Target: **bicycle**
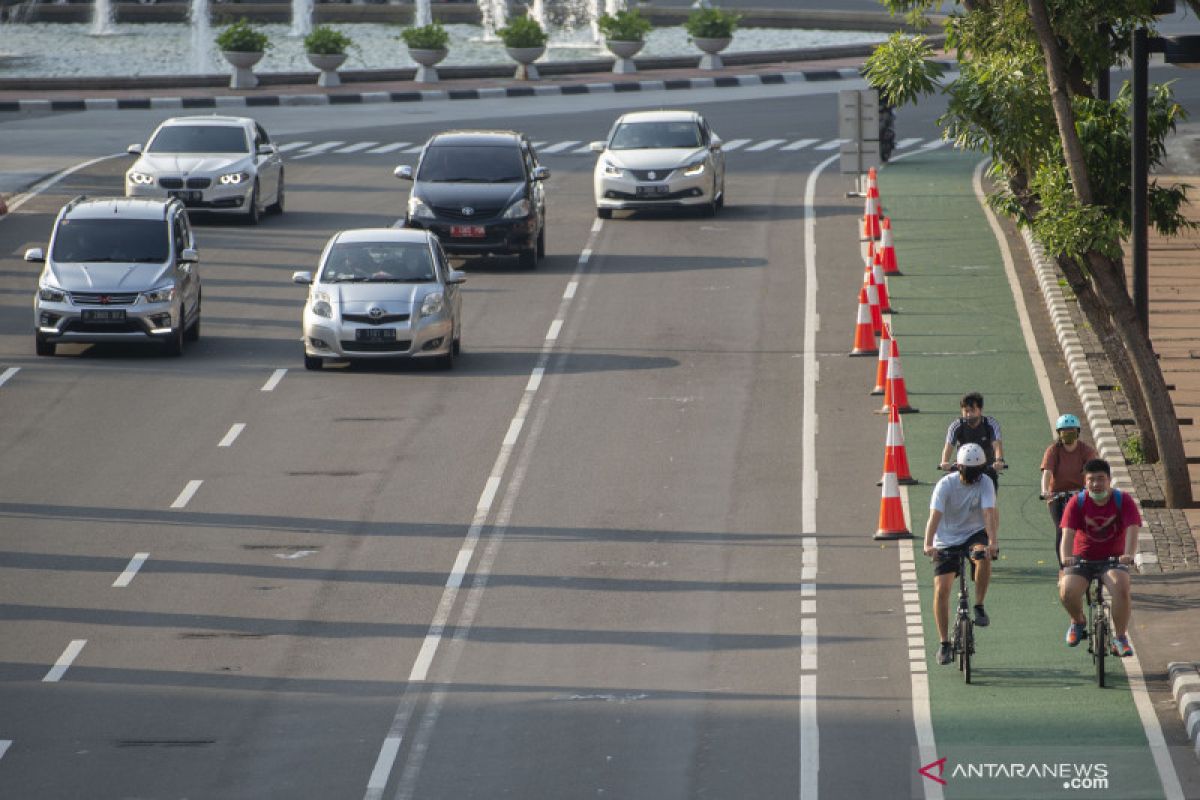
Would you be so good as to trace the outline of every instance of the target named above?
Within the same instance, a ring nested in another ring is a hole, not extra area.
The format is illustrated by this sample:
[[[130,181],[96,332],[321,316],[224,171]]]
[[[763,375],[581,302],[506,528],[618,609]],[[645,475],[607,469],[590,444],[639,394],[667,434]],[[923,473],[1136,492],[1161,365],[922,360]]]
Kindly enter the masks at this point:
[[[965,545],[939,549],[937,556],[938,561],[947,561],[951,559],[957,559],[959,587],[958,604],[951,639],[951,648],[960,670],[963,674],[965,683],[970,684],[972,672],[971,659],[975,652],[974,630],[975,626],[971,611],[970,597],[966,580],[966,562],[971,561]]]
[[[1120,566],[1120,560],[1116,556],[1105,559],[1092,560],[1076,559],[1075,565],[1086,569],[1090,567],[1099,567],[1089,580],[1085,596],[1088,611],[1087,634],[1089,641],[1089,649],[1095,668],[1098,687],[1104,688],[1106,684],[1105,659],[1112,651],[1112,620],[1110,603],[1104,592],[1102,579],[1109,569]]]

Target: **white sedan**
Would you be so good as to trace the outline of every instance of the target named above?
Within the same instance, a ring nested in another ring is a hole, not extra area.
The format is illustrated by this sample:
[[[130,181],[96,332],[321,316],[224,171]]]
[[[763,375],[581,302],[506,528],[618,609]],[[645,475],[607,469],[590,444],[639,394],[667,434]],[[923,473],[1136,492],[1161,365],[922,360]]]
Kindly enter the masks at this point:
[[[696,207],[711,216],[725,204],[725,161],[720,139],[699,113],[683,110],[658,110],[627,113],[617,120],[605,141],[591,142],[591,150],[600,154],[594,171],[594,193],[597,216],[610,219],[614,210],[630,210],[669,207]]]
[[[130,145],[126,152],[139,157],[124,176],[126,197],[177,197],[191,210],[238,215],[250,224],[256,224],[264,211],[282,212],[284,204],[284,171],[281,156],[264,129],[254,119],[211,115],[168,118],[153,133],[144,148],[141,144]]]

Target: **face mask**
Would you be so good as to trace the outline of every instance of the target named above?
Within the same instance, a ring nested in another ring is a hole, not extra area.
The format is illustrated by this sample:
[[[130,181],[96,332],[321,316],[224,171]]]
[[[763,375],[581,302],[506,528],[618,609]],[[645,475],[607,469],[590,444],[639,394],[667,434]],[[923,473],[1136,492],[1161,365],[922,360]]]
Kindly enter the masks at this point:
[[[1101,492],[1094,492],[1089,490],[1088,495],[1095,504],[1103,504],[1108,500],[1110,493],[1109,491]]]
[[[1072,431],[1060,431],[1060,438],[1063,443],[1068,445],[1078,441],[1079,433]]]

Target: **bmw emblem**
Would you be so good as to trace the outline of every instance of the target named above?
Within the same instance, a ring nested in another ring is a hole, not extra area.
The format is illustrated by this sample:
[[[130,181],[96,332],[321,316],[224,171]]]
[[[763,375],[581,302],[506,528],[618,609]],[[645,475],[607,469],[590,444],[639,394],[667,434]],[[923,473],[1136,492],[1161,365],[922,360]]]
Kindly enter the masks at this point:
[[[652,180],[656,180],[657,176],[655,171],[649,171],[648,174],[648,178]]]
[[[382,307],[374,306],[369,309],[368,314],[371,319],[376,320],[380,319],[384,315],[385,311]]]
[[[463,207],[460,212],[465,216],[469,217],[474,215],[475,211],[474,207]]]

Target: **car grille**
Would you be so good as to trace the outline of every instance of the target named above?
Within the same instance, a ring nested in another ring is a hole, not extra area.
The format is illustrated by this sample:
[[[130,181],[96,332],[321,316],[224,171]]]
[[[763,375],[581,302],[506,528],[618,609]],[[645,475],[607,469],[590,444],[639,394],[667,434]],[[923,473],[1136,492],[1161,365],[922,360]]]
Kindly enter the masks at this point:
[[[184,179],[176,177],[164,177],[159,179],[159,184],[163,189],[184,189]],[[202,189],[209,188],[212,182],[211,178],[188,178],[186,182],[186,188],[191,189]]]
[[[665,181],[670,177],[674,170],[670,169],[640,170],[631,170],[627,170],[637,181]],[[652,171],[654,173],[654,177],[649,176]]]
[[[162,188],[169,189],[183,189],[183,180],[180,178],[164,178],[159,178],[159,184]]]
[[[387,314],[377,317],[372,317],[368,314],[348,313],[342,313],[342,320],[344,321],[374,325],[408,321],[410,317],[409,313],[399,314]]]
[[[363,342],[351,340],[341,340],[342,350],[346,352],[387,352],[406,353],[410,348],[412,340],[404,340],[373,342]]]
[[[121,323],[101,322],[85,322],[80,319],[67,320],[63,327],[63,332],[87,333],[144,333],[145,329],[139,321],[131,319]]]
[[[71,298],[73,303],[77,305],[131,305],[136,301],[138,294],[134,293],[95,293],[71,292]]]
[[[473,208],[473,213],[469,215],[462,213],[463,205],[456,206],[434,206],[433,211],[440,217],[466,220],[489,219],[498,215],[502,212],[502,207],[489,207],[467,206]]]

